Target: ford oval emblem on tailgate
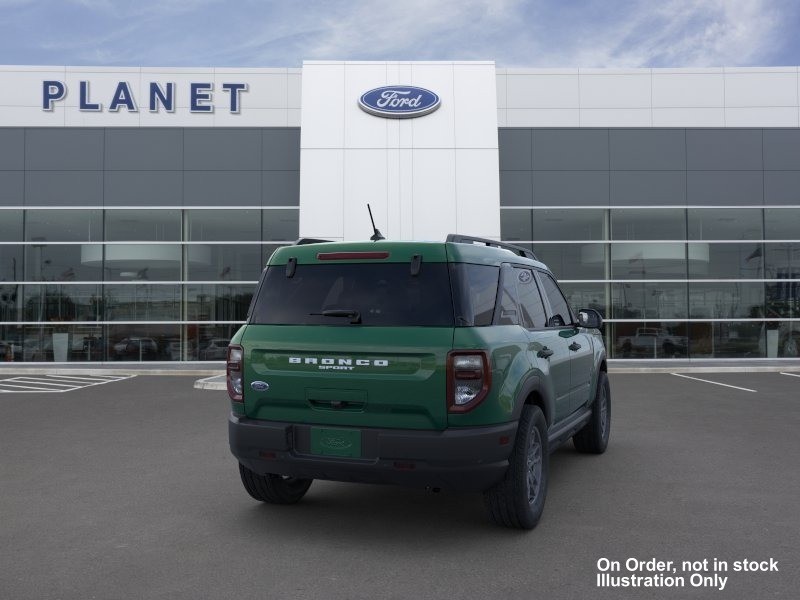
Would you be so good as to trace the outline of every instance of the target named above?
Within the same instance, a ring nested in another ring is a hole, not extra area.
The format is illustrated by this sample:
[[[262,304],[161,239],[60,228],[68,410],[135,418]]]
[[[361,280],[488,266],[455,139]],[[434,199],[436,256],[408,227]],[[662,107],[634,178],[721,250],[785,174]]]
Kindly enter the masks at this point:
[[[388,118],[406,118],[423,116],[436,110],[440,105],[440,99],[437,94],[426,89],[413,86],[399,85],[376,88],[364,93],[359,100],[359,105],[362,110],[376,116]]]
[[[253,381],[251,384],[251,388],[252,390],[261,392],[266,391],[269,389],[269,384],[265,382],[261,381]]]

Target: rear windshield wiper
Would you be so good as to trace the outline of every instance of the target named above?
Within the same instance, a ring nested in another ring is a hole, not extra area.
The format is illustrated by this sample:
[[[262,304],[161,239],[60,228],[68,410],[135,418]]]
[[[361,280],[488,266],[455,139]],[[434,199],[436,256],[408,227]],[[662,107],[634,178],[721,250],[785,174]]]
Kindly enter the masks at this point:
[[[360,312],[356,310],[346,309],[331,309],[316,313],[309,313],[310,315],[317,316],[334,317],[349,318],[351,324],[360,324],[362,323]]]

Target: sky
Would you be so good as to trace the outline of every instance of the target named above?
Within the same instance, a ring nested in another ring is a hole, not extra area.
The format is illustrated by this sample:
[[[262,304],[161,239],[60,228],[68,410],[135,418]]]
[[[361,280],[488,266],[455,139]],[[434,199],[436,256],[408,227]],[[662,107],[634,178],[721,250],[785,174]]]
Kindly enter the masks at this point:
[[[498,67],[676,67],[795,66],[800,64],[800,2],[796,0],[313,0],[0,0],[0,64],[23,65],[233,67],[300,67],[305,60],[495,60]]]

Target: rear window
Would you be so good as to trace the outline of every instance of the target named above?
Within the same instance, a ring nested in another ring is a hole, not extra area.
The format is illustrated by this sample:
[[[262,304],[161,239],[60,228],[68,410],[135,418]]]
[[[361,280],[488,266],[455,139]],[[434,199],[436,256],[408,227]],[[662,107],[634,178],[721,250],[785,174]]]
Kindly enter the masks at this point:
[[[322,316],[322,311],[356,311],[361,319],[361,326],[405,326],[452,327],[454,322],[450,283],[447,265],[443,263],[423,263],[419,273],[412,277],[409,263],[343,263],[298,265],[292,277],[286,277],[286,267],[281,265],[269,267],[254,306],[250,323],[282,325],[332,325],[351,326],[351,318],[339,316]]]
[[[487,326],[492,324],[498,288],[499,267],[494,266],[459,263],[451,265],[456,317],[456,325],[461,326]]]

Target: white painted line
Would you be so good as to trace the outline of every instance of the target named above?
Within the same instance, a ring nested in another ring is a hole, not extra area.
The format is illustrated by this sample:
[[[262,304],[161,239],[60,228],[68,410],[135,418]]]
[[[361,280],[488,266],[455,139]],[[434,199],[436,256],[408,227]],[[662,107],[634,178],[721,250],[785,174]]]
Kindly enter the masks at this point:
[[[53,382],[48,381],[50,380],[41,380],[32,378],[28,378],[18,377],[8,381],[13,381],[19,383],[35,385],[40,385],[60,387],[75,387],[75,383]]]
[[[0,387],[5,387],[20,388],[24,391],[28,391],[47,392],[55,393],[74,390],[79,388],[56,389],[52,388],[38,388],[30,384],[20,385],[5,383],[4,381],[0,383]],[[17,390],[4,390],[2,391],[12,392],[19,391]]]
[[[677,373],[671,373],[672,375],[684,378],[703,382],[731,388],[750,392],[757,393],[757,391],[752,389],[746,388],[713,381],[708,380],[689,376]]]
[[[99,381],[102,382],[111,381],[115,380],[101,379],[97,379],[93,377],[87,376],[56,375],[46,375],[47,379],[58,380],[62,380],[73,381],[77,383],[84,382],[91,382],[91,383]]]
[[[782,375],[784,375],[796,377],[800,377],[800,374],[795,373],[781,372],[779,373]]]

